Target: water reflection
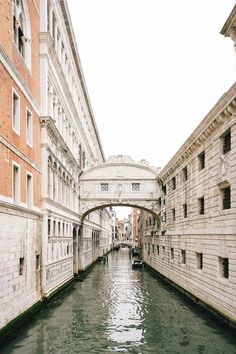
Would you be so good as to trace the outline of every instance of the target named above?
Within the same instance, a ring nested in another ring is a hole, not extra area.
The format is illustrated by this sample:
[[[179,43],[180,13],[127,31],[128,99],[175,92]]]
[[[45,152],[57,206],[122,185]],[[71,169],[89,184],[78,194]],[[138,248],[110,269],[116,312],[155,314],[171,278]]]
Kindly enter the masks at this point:
[[[82,282],[77,282],[74,287],[40,312],[31,323],[17,331],[9,344],[0,350],[1,354],[15,353],[20,354],[61,354],[84,353],[104,354],[120,352],[138,354],[144,354],[149,353],[160,354],[236,354],[236,340],[228,331],[217,324],[211,319],[201,314],[183,299],[175,291],[164,285],[156,278],[146,271],[132,271],[128,249],[123,249],[110,255],[107,264],[101,263],[95,266]]]

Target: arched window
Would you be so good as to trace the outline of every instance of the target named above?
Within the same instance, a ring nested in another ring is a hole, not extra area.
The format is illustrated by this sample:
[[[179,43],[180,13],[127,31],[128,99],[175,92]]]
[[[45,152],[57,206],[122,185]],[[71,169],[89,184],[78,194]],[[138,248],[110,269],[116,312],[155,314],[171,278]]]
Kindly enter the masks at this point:
[[[30,70],[31,68],[31,52],[30,37],[31,37],[29,16],[27,7],[26,2],[25,0],[13,0],[13,40],[16,45],[17,48],[24,59],[24,60],[29,68]]]

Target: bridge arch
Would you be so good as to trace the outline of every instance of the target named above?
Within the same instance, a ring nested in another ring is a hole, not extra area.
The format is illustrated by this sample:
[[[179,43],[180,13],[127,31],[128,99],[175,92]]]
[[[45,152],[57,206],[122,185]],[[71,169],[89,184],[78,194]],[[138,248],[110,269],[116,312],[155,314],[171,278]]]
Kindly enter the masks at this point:
[[[115,156],[111,156],[105,163],[91,167],[84,171],[80,177],[80,211],[82,219],[91,212],[97,209],[112,206],[125,206],[143,209],[147,211],[157,218],[159,217],[160,211],[160,207],[158,201],[160,194],[158,180],[158,170],[148,165],[144,159],[141,163],[137,163],[128,156],[124,155],[119,155]]]

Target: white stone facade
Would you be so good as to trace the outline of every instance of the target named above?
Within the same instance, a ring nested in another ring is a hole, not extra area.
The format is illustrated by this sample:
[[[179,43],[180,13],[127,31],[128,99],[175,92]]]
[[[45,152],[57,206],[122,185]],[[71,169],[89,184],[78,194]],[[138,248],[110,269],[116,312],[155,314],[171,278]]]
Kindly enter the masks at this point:
[[[104,161],[104,156],[89,100],[81,67],[66,2],[45,0],[41,2],[41,9],[42,13],[41,20],[40,52],[41,70],[41,94],[43,111],[41,121],[42,180],[43,238],[43,293],[47,296],[73,277],[79,270],[87,268],[104,250],[102,242],[104,230],[103,221],[106,213],[102,213],[98,219],[91,223],[85,219],[82,223],[79,202],[79,179],[82,171],[95,163]],[[111,226],[106,224],[106,242],[110,243]],[[107,251],[111,248],[109,243]]]
[[[161,222],[158,227],[148,223],[144,236],[144,260],[152,267],[169,279],[211,307],[223,316],[235,322],[236,318],[236,304],[235,300],[236,288],[236,221],[236,97],[236,83],[218,102],[168,164],[164,167],[159,176],[159,182],[162,193],[159,200],[161,207]]]

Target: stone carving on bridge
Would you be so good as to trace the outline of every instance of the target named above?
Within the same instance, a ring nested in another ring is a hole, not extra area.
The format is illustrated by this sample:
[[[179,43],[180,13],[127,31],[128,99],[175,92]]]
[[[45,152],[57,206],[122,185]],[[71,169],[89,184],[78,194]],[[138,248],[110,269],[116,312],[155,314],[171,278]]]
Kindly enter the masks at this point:
[[[119,155],[117,156],[111,156],[105,163],[88,168],[80,177],[80,212],[82,216],[97,208],[115,205],[127,206],[141,208],[148,210],[153,213],[159,213],[158,199],[160,195],[159,186],[157,182],[158,173],[157,169],[148,166],[147,162],[137,163],[128,156],[124,155]]]

